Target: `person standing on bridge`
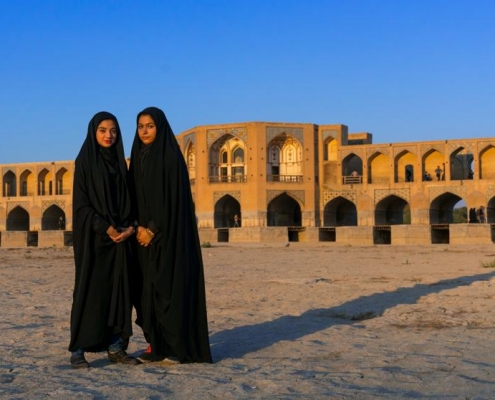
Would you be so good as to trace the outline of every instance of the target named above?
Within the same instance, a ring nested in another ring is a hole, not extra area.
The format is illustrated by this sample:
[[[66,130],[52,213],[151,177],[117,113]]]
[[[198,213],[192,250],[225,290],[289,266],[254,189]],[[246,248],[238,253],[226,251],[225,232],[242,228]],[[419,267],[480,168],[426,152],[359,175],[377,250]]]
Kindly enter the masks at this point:
[[[437,181],[440,181],[441,180],[442,170],[439,165],[438,165],[436,169],[435,168],[435,172],[437,179]]]

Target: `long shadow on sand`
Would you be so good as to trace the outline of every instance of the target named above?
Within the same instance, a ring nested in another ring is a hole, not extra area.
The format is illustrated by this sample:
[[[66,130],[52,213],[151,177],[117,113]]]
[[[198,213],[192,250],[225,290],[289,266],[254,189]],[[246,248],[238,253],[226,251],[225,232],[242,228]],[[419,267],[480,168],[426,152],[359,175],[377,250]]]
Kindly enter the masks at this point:
[[[335,307],[314,309],[309,310],[298,316],[284,316],[271,321],[258,324],[242,326],[214,333],[210,339],[214,360],[219,361],[226,358],[239,358],[245,355],[270,346],[278,342],[295,340],[305,336],[334,326],[356,324],[359,320],[381,316],[385,311],[401,304],[415,304],[420,297],[462,286],[467,286],[477,281],[486,281],[495,276],[495,271],[493,272],[471,276],[465,276],[444,280],[431,284],[417,284],[412,287],[400,288],[392,292],[377,293],[368,296],[364,296]]]

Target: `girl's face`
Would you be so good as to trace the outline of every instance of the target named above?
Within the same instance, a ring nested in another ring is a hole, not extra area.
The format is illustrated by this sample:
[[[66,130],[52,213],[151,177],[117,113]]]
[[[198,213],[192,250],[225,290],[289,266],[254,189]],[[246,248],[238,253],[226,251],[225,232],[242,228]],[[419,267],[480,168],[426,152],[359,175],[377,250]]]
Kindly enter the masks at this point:
[[[107,119],[100,122],[97,128],[96,133],[96,138],[97,142],[101,147],[108,148],[114,145],[116,141],[117,137],[117,130],[115,122],[111,119]]]
[[[157,131],[155,123],[151,117],[151,116],[144,114],[139,117],[138,122],[137,128],[139,137],[143,144],[147,145],[153,143],[156,138]]]

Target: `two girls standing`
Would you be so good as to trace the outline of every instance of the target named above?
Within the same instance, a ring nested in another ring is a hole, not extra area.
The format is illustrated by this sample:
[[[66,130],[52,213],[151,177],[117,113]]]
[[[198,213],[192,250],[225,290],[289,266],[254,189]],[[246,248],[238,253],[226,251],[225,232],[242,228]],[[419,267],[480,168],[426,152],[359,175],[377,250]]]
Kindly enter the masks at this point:
[[[187,168],[176,139],[162,110],[151,106],[138,114],[136,134],[133,142],[129,172],[126,167],[120,131],[116,117],[104,112],[96,114],[90,122],[87,137],[76,160],[73,199],[73,211],[74,251],[76,274],[71,317],[71,365],[75,368],[89,368],[83,352],[107,351],[110,362],[129,364],[152,361],[181,362],[212,362],[208,336],[204,279],[202,258]],[[137,311],[137,322],[150,346],[136,359],[125,353],[129,338],[132,334],[132,305]]]

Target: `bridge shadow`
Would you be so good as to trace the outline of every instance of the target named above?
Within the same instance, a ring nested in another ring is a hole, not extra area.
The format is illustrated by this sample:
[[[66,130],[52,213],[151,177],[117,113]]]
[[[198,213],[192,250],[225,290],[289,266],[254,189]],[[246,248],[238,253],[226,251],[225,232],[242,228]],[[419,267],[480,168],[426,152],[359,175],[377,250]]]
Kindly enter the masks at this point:
[[[286,315],[273,320],[257,324],[241,326],[217,332],[210,336],[210,342],[214,360],[218,361],[228,358],[240,358],[247,354],[269,347],[281,341],[292,341],[333,326],[355,324],[360,321],[380,316],[387,310],[402,304],[415,304],[419,298],[434,293],[469,285],[478,281],[487,281],[495,276],[495,271],[471,276],[464,276],[440,281],[430,284],[417,284],[412,287],[400,288],[391,292],[377,293],[352,300],[335,307],[312,309],[305,312],[298,316]]]

